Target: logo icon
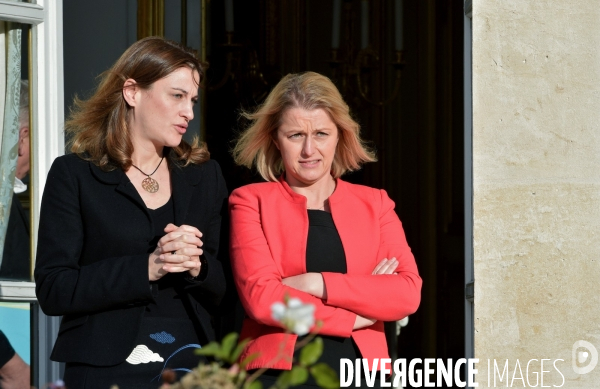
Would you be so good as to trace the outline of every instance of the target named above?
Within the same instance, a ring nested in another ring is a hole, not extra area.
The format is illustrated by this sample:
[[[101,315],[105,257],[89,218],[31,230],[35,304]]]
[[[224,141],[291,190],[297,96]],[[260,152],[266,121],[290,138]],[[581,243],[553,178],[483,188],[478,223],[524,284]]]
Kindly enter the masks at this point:
[[[598,352],[596,348],[589,342],[583,340],[579,340],[574,343],[572,349],[572,365],[574,372],[581,375],[586,374],[592,371],[596,366],[598,362]]]

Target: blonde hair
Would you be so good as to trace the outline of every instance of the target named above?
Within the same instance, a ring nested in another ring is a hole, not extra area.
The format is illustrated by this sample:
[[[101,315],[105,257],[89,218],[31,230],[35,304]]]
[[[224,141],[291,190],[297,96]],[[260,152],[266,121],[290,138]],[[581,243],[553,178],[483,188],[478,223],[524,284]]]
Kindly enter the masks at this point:
[[[128,127],[127,119],[130,108],[123,96],[124,81],[131,78],[143,89],[149,89],[154,82],[167,76],[179,68],[186,67],[198,72],[201,80],[204,74],[202,65],[191,51],[177,43],[158,37],[149,37],[138,41],[128,48],[111,68],[100,75],[100,82],[94,94],[88,100],[74,99],[74,106],[65,125],[66,132],[72,135],[71,150],[82,158],[92,162],[104,170],[114,170],[117,166],[126,171],[132,166],[131,157],[133,148]],[[191,145],[183,140],[178,146],[171,149],[171,157],[173,161],[183,165],[202,163],[210,158],[205,143],[200,143],[196,137]]]
[[[254,112],[243,112],[242,116],[251,121],[250,126],[241,133],[232,152],[236,164],[252,168],[254,164],[258,172],[266,181],[276,181],[278,175],[284,171],[281,155],[274,142],[275,133],[279,128],[282,116],[286,110],[293,108],[302,108],[307,110],[322,109],[326,111],[337,126],[339,138],[332,166],[332,174],[335,179],[347,172],[360,169],[362,163],[376,161],[374,152],[369,149],[359,135],[360,127],[358,123],[351,118],[348,105],[344,101],[336,87],[329,78],[314,72],[289,74],[282,79],[270,93],[263,104]]]

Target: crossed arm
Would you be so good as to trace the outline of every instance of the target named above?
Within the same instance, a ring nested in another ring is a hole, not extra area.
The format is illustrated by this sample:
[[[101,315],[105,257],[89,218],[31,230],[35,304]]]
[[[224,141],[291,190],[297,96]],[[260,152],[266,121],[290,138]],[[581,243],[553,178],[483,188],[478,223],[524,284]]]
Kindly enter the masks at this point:
[[[327,299],[327,291],[325,282],[321,273],[306,273],[281,279],[283,284],[311,295],[326,301]],[[378,263],[371,274],[374,275],[397,275],[395,271],[398,265],[398,262],[396,258],[389,259],[385,258],[379,263]],[[357,315],[353,329],[360,329],[374,324],[378,320]]]
[[[259,323],[279,327],[278,323],[271,318],[270,307],[272,302],[281,300],[287,295],[315,305],[315,318],[323,322],[320,332],[325,335],[348,337],[353,330],[369,326],[378,320],[399,320],[414,312],[419,304],[421,282],[412,255],[406,243],[400,222],[393,211],[393,202],[388,198],[387,208],[383,209],[380,222],[382,247],[378,253],[382,259],[369,274],[309,273],[286,278],[282,277],[273,257],[263,229],[258,200],[251,192],[237,190],[230,196],[231,226],[231,259],[236,282],[242,303],[248,315]],[[390,254],[398,251],[402,255],[397,259]],[[388,304],[375,304],[372,302],[388,300]]]

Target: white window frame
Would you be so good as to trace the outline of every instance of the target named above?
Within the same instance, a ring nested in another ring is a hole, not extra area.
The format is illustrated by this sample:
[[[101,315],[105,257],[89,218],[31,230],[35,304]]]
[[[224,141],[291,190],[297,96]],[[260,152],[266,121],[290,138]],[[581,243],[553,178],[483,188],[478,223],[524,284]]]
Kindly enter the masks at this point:
[[[32,160],[30,182],[31,188],[32,244],[37,247],[39,219],[42,193],[45,185],[47,174],[54,159],[64,153],[64,90],[62,0],[37,0],[36,4],[0,0],[0,20],[18,22],[31,25],[32,36],[31,49],[31,57],[32,71],[30,75],[32,125],[31,140],[31,156]],[[33,366],[31,385],[41,388],[61,377],[59,364],[49,360],[50,353],[58,332],[59,318],[45,316],[37,304],[32,304],[32,346],[31,362]],[[0,281],[0,301],[16,301],[37,302],[34,282]]]
[[[30,59],[32,66],[30,85],[32,92],[32,144],[31,153],[32,157],[31,176],[32,222],[32,243],[36,248],[41,199],[48,171],[53,160],[64,153],[64,107],[62,27],[62,0],[39,0],[34,4],[0,0],[0,20],[19,22],[32,25],[32,55]],[[36,301],[33,282],[16,282],[0,281],[0,300],[23,300]]]

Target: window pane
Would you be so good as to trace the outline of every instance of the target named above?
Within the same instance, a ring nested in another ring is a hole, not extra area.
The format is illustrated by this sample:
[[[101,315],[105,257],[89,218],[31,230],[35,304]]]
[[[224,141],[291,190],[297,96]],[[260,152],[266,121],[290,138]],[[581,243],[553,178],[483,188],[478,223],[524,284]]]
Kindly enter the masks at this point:
[[[0,302],[0,330],[7,339],[9,344],[2,341],[2,334],[0,334],[0,358],[10,350],[14,350],[18,356],[28,365],[32,364],[30,355],[31,345],[30,319],[31,303],[14,303]]]
[[[0,280],[32,281],[31,257],[30,204],[31,205],[29,180],[30,160],[30,119],[29,105],[30,87],[28,82],[29,74],[29,58],[30,26],[13,23],[0,22],[5,24],[5,36],[8,38],[8,31],[19,29],[21,33],[20,40],[20,76],[21,80],[12,84],[8,78],[4,83],[7,87],[20,88],[18,99],[18,137],[14,138],[17,152],[13,192],[4,197],[4,201],[10,202],[10,208],[5,204],[6,209],[9,210],[5,239],[0,240],[4,242],[0,266]],[[7,55],[4,60],[7,64],[9,60]],[[8,159],[2,158],[1,162],[5,163]],[[10,39],[4,39],[5,46]],[[6,126],[6,121],[2,121],[1,125]]]

